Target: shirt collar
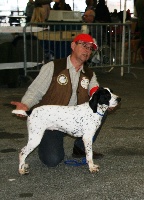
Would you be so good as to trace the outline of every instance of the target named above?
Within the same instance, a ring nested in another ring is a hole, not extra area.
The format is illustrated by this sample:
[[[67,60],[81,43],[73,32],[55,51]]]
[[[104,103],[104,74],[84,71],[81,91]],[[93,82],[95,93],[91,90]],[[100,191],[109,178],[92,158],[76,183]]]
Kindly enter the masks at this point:
[[[67,58],[67,69],[74,68],[75,68],[72,63],[70,59],[70,54]],[[79,68],[79,72],[83,71],[81,72],[85,73],[85,71],[83,65],[82,66],[80,70]]]

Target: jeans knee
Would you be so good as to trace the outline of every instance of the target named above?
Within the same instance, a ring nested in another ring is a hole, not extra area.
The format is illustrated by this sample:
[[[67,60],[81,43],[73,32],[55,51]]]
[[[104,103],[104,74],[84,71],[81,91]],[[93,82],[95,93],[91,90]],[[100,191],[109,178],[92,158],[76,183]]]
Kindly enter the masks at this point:
[[[48,161],[44,164],[48,166],[46,167],[55,167],[62,162],[63,159],[64,161],[64,157],[59,158],[61,157],[55,157],[57,156],[53,157],[52,159],[48,159]]]
[[[52,131],[46,130],[44,135],[38,148],[38,152],[40,160],[46,165],[49,167],[53,167],[58,165],[64,158],[64,154],[63,141],[64,133],[63,133],[59,131]]]
[[[63,159],[64,161],[64,152],[62,152],[59,154],[54,154],[48,155],[39,151],[38,150],[39,158],[43,164],[44,163],[47,167],[55,167],[62,162]]]

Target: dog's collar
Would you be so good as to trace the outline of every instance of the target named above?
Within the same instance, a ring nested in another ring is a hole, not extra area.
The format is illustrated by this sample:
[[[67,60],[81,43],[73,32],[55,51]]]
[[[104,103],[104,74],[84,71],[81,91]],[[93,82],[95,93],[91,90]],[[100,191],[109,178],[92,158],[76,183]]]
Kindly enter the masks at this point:
[[[98,115],[103,116],[105,115],[98,112],[95,113],[99,114]]]

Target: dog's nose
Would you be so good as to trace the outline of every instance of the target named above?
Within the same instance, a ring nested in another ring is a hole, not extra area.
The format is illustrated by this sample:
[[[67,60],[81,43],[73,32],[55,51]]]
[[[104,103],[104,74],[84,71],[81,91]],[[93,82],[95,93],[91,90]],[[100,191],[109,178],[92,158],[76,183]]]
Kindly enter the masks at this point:
[[[120,101],[121,103],[121,98],[119,96],[117,99],[118,104]]]

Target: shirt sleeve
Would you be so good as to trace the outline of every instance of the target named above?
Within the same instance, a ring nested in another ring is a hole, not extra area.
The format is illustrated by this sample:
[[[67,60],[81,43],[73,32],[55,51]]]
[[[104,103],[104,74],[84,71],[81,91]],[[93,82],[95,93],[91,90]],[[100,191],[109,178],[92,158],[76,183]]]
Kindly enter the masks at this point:
[[[35,105],[39,103],[39,102],[45,94],[49,87],[51,82],[54,71],[54,63],[52,62],[48,62],[50,63],[45,64],[41,69],[39,74],[28,88],[26,92],[21,101],[23,103],[27,105],[29,109]]]
[[[94,87],[99,86],[99,84],[97,80],[96,74],[93,72],[93,76],[90,82],[88,90],[89,92],[89,96],[90,94],[90,90]]]

